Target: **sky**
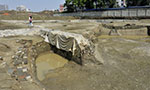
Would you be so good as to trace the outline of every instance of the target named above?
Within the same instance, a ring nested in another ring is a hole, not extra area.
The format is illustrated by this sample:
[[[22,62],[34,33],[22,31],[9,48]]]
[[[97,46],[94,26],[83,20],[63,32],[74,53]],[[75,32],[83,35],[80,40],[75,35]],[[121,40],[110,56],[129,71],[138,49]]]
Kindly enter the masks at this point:
[[[59,9],[59,5],[62,4],[64,4],[65,0],[0,0],[0,4],[7,4],[9,8],[9,10],[13,10],[12,9],[16,10],[16,7],[20,5],[24,5],[25,6],[29,9],[31,9],[31,11],[36,11],[34,12],[45,10],[52,10]]]

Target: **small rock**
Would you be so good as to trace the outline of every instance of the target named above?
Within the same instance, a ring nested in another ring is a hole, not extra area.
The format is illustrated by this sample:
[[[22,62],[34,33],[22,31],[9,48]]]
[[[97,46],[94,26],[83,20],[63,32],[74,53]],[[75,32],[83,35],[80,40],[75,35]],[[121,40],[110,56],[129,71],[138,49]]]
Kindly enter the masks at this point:
[[[15,59],[15,56],[13,54],[12,59]]]
[[[16,40],[16,43],[19,43],[20,41],[21,40]]]
[[[3,58],[4,57],[0,56],[0,60],[3,60]]]
[[[18,50],[18,51],[22,51],[23,49],[23,47],[19,47]]]
[[[28,64],[28,60],[26,59],[24,59],[22,63],[22,64],[26,64],[24,65]]]
[[[27,72],[28,71],[27,68],[23,68],[22,70],[23,72]]]
[[[0,64],[2,65],[0,66],[5,67],[6,66],[6,62],[4,62]]]
[[[33,46],[32,45],[31,49],[35,49],[37,47]]]
[[[17,51],[16,54],[17,55],[21,54],[22,51]]]
[[[11,75],[13,74],[14,70],[15,69],[9,68],[8,70],[8,74]]]
[[[23,63],[22,62],[21,60],[16,60],[13,62],[14,66],[16,66]]]
[[[31,76],[28,76],[24,78],[27,80],[30,81],[32,81],[32,80]]]
[[[22,69],[23,67],[22,66],[18,66],[17,69]]]
[[[25,56],[24,54],[23,59],[27,59],[28,58],[26,54]]]

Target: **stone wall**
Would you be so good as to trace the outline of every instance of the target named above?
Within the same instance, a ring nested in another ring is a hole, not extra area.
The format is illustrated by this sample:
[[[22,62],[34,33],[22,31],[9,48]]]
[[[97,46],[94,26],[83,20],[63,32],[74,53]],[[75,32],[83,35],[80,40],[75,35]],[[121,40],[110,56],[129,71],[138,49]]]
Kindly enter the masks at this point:
[[[54,14],[54,16],[68,16],[83,17],[91,17],[95,18],[93,17],[100,18],[133,18],[131,17],[140,18],[146,18],[150,17],[150,8],[129,8],[127,9],[112,10],[98,11],[84,12],[69,13]]]

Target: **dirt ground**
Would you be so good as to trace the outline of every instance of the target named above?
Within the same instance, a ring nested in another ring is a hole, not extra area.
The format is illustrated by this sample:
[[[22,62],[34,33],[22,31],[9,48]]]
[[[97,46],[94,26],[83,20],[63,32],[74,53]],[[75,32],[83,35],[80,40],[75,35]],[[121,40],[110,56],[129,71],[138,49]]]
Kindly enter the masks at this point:
[[[0,38],[0,56],[4,57],[2,58],[4,59],[0,61],[0,90],[42,90],[42,88],[37,85],[35,84],[37,83],[34,83],[27,81],[22,82],[18,81],[11,77],[8,73],[9,68],[13,67],[12,58],[12,57],[18,49],[18,48],[22,46],[21,44],[17,43],[16,42],[16,41],[21,39],[32,40],[36,43],[36,42],[40,42],[42,39],[38,36],[31,36],[33,37],[25,36],[27,37],[23,36],[17,36],[15,37],[10,37]]]
[[[12,23],[0,21],[0,30],[13,29],[11,30],[16,29],[27,28],[27,26],[23,25],[19,25],[16,23]]]
[[[143,38],[139,40],[135,40],[122,38],[113,38],[103,39],[99,38],[98,43],[98,47],[97,49],[101,58],[102,60],[103,58],[104,64],[102,65],[94,65],[92,64],[84,66],[80,66],[72,62],[71,62],[62,68],[55,70],[49,72],[46,79],[41,82],[45,85],[46,85],[49,90],[53,89],[54,90],[144,90],[149,90],[150,88],[149,84],[150,84],[149,80],[150,72],[150,44],[149,42],[145,42],[145,40],[150,39],[149,37],[147,38]]]
[[[46,78],[40,82],[44,85],[47,90],[149,90],[150,88],[150,36],[115,36],[101,35],[100,31],[103,29],[103,33],[107,33],[109,31],[107,28],[101,27],[102,23],[98,22],[84,21],[71,21],[65,20],[67,21],[38,21],[34,23],[34,27],[39,27],[40,29],[45,28],[61,30],[67,32],[82,34],[83,35],[90,40],[91,38],[95,38],[93,42],[95,44],[98,57],[99,61],[103,61],[103,64],[98,65],[94,63],[90,63],[84,66],[79,65],[72,61],[70,61],[61,68],[53,69],[48,71],[45,76]],[[9,76],[7,72],[8,68],[12,66],[12,56],[17,50],[21,45],[21,44],[16,43],[16,40],[20,39],[33,40],[34,43],[41,42],[42,38],[38,36],[17,36],[13,37],[4,37],[0,38],[0,56],[2,56],[4,60],[0,61],[0,90],[45,90],[35,83],[32,83],[28,81],[19,82]],[[124,26],[125,23],[129,24],[136,24],[136,22],[116,22],[112,23],[105,22],[105,24],[112,25],[120,25]],[[144,25],[148,25],[150,21],[148,20],[142,20],[137,22],[137,24]],[[26,26],[28,23],[17,22]],[[10,23],[15,23],[14,21]]]

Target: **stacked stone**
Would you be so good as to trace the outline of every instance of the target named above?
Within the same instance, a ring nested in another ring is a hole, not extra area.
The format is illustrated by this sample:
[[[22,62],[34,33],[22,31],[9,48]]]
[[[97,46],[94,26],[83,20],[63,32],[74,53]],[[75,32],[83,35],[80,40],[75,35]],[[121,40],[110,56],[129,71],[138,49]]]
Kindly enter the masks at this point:
[[[16,53],[12,58],[13,58],[13,62],[14,66],[23,65],[21,64],[27,65],[28,63],[27,49],[27,48],[20,47]]]
[[[31,76],[28,69],[28,47],[26,43],[28,42],[26,41],[24,41],[20,44],[24,44],[24,46],[23,47],[19,47],[17,52],[16,52],[14,56],[12,56],[13,61],[14,69],[12,69],[12,71],[11,76],[15,78],[17,78],[15,79],[20,81],[27,80],[31,80],[32,82]],[[19,43],[21,42],[18,40],[15,42]]]

